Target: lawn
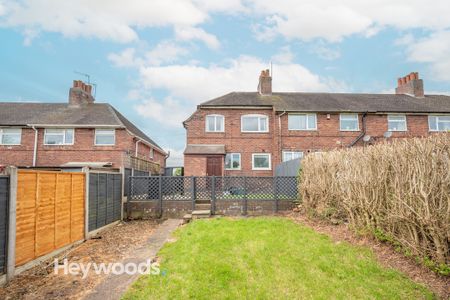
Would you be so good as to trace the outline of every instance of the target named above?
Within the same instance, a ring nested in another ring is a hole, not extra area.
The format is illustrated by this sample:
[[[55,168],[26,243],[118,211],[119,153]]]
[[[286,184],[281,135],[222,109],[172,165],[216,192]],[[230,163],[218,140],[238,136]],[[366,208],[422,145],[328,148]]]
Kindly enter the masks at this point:
[[[142,276],[127,292],[123,299],[305,299],[356,299],[433,299],[433,294],[425,288],[413,282],[397,271],[383,268],[375,261],[373,253],[368,249],[344,243],[335,243],[325,235],[318,234],[309,228],[298,225],[287,219],[273,217],[240,219],[220,218],[195,221],[175,233],[176,241],[165,245],[160,252],[162,275],[154,275]]]

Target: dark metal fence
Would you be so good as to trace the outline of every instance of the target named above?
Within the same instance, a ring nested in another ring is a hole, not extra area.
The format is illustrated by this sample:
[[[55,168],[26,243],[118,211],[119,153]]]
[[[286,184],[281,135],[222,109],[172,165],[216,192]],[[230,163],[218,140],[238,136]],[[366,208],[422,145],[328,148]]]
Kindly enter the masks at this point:
[[[121,219],[122,201],[122,174],[106,173],[89,173],[89,213],[88,230],[91,231],[98,229],[113,222]]]
[[[0,176],[0,274],[5,273],[6,269],[7,245],[8,230],[9,212],[8,208],[9,202],[9,176]]]
[[[280,201],[292,203],[298,199],[297,177],[293,176],[277,177],[262,177],[232,176],[218,177],[214,176],[204,177],[172,177],[150,176],[132,176],[129,181],[129,188],[128,202],[143,202],[154,201],[158,202],[158,209],[162,215],[163,206],[165,202],[172,201],[184,202],[187,201],[192,202],[192,209],[194,209],[196,203],[206,201],[211,203],[211,211],[214,214],[218,205],[224,204],[224,202],[235,203],[234,206],[238,205],[242,214],[247,214],[249,203],[255,207],[261,207],[262,203],[271,201],[273,204],[270,209],[266,208],[260,208],[277,212],[279,208]]]

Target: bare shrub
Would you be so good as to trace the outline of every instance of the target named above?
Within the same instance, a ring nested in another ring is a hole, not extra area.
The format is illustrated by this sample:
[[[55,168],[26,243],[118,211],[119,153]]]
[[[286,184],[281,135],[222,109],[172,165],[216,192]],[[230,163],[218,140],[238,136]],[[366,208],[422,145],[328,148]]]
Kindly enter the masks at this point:
[[[338,150],[318,155],[309,155],[303,160],[300,184],[303,205],[306,210],[322,217],[344,220],[357,228],[368,229],[378,237],[400,245],[411,254],[430,259],[438,264],[448,265],[450,261],[449,243],[450,239],[450,134],[442,134],[420,139],[403,139],[371,146]]]

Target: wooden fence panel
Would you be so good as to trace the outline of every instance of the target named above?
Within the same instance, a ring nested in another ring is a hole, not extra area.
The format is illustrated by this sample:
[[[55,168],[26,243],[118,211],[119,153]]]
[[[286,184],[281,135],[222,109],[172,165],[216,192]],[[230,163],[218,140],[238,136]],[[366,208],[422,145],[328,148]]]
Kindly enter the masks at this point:
[[[85,173],[66,173],[56,172],[19,170],[18,175],[16,234],[16,266],[20,265],[84,238],[84,213],[85,191]]]

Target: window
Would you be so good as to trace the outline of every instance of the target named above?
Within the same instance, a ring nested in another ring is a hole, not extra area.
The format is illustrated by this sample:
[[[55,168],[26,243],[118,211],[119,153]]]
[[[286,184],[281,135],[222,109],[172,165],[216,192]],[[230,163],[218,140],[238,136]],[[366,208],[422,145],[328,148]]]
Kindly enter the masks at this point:
[[[47,145],[73,145],[74,141],[74,130],[72,129],[45,129],[44,136],[44,144]]]
[[[271,156],[270,154],[262,153],[260,154],[252,154],[252,169],[255,170],[271,170]]]
[[[228,170],[240,170],[241,168],[241,157],[240,153],[227,153],[225,157],[225,169]]]
[[[206,116],[206,132],[224,132],[224,116],[220,115],[210,115]]]
[[[20,145],[21,143],[21,128],[0,128],[0,144],[5,145]]]
[[[153,159],[154,157],[154,150],[152,147],[150,150],[150,159]]]
[[[284,162],[299,158],[303,158],[303,152],[295,151],[283,151],[283,162]]]
[[[268,132],[268,117],[264,115],[245,115],[241,117],[241,132]]]
[[[430,115],[429,118],[429,130],[432,131],[450,131],[450,115]]]
[[[114,145],[115,143],[115,129],[96,129],[95,132],[95,145]]]
[[[288,129],[291,130],[315,130],[317,129],[316,114],[289,114],[288,117]]]
[[[388,115],[388,130],[391,131],[405,131],[407,130],[406,121],[406,116],[404,115]]]
[[[359,129],[358,118],[358,114],[340,114],[340,130],[343,131],[358,131]]]

